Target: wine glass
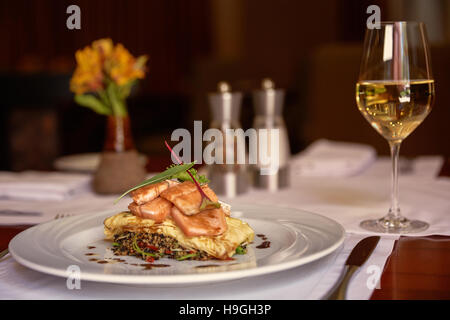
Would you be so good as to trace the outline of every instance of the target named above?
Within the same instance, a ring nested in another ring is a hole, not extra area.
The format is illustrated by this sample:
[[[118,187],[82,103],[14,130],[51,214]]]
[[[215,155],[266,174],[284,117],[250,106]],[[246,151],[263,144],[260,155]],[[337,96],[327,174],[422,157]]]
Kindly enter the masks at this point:
[[[434,101],[434,81],[432,75],[429,49],[425,26],[422,22],[405,22],[380,22],[380,29],[367,29],[365,36],[363,54],[358,82],[356,86],[356,99],[359,110],[372,127],[388,141],[391,150],[392,172],[391,206],[387,215],[380,219],[362,221],[360,227],[371,231],[387,233],[409,233],[422,231],[428,228],[428,223],[420,221],[407,219],[401,215],[398,199],[398,159],[401,142],[418,127],[430,112]]]

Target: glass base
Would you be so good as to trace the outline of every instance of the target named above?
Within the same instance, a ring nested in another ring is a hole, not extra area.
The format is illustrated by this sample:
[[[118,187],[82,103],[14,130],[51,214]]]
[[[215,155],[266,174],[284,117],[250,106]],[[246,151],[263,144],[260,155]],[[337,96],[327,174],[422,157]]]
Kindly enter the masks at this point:
[[[362,221],[359,226],[363,228],[370,231],[381,233],[403,234],[420,232],[426,230],[429,226],[429,224],[425,222],[417,220],[409,220],[401,216],[395,217],[389,214],[381,219],[374,219]]]

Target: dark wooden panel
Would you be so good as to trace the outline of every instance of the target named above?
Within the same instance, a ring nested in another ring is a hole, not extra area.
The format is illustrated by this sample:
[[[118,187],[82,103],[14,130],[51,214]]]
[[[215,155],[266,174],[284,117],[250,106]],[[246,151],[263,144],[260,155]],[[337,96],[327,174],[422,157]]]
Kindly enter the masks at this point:
[[[0,38],[5,49],[0,51],[0,70],[7,71],[34,73],[39,72],[54,72],[69,73],[74,67],[74,52],[99,38],[110,37],[116,42],[121,42],[135,55],[146,54],[150,56],[149,66],[150,74],[142,83],[142,91],[147,92],[179,92],[183,86],[182,82],[193,60],[210,52],[211,42],[209,14],[209,1],[203,0],[194,1],[184,0],[150,0],[80,0],[76,1],[62,0],[18,0],[16,1],[1,1],[0,6]],[[72,4],[77,4],[81,10],[81,30],[70,30],[66,28],[66,8]]]
[[[375,290],[371,298],[376,300],[383,299],[450,299],[450,237],[437,235],[426,237],[406,237],[402,236],[395,244],[393,251],[388,260],[381,279],[381,289]]]

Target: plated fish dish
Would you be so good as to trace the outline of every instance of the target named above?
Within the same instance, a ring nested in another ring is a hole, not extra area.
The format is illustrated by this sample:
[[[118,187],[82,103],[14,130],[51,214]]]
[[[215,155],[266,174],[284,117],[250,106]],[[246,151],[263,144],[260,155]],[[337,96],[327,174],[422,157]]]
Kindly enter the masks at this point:
[[[230,216],[230,206],[220,201],[215,193],[207,184],[208,180],[203,176],[199,176],[193,167],[194,163],[175,165],[125,193],[130,195],[132,201],[128,206],[128,211],[121,212],[104,220],[104,233],[107,239],[112,241],[112,248],[115,255],[135,256],[150,262],[164,257],[179,260],[205,260],[216,259],[225,260],[230,259],[236,254],[245,254],[247,245],[253,241],[255,235],[253,230],[246,222]]]

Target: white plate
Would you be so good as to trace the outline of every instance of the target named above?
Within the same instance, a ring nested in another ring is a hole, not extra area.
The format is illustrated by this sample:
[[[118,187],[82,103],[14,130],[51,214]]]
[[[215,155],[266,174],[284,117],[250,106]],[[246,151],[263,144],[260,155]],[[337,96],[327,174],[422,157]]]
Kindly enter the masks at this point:
[[[235,205],[232,212],[251,225],[257,235],[265,235],[270,244],[269,248],[261,249],[257,248],[264,240],[256,235],[253,244],[249,245],[247,254],[234,256],[235,260],[225,261],[212,260],[208,261],[179,261],[163,258],[154,263],[171,265],[167,267],[159,267],[148,270],[138,265],[146,262],[135,257],[120,257],[126,262],[117,262],[111,251],[111,242],[105,241],[103,235],[103,222],[105,218],[114,214],[111,210],[59,219],[35,226],[24,231],[13,238],[9,245],[9,250],[16,261],[25,266],[38,271],[57,276],[66,277],[79,267],[81,280],[128,284],[137,284],[167,286],[175,286],[231,280],[276,272],[296,267],[324,257],[338,248],[343,242],[345,234],[343,227],[336,222],[323,216],[295,209],[269,206],[245,205]],[[109,263],[101,264],[89,259],[97,259],[109,261]],[[89,246],[96,247],[88,250]],[[85,255],[89,253],[96,255]]]
[[[85,153],[83,154],[76,154],[65,156],[59,158],[54,161],[54,165],[55,169],[62,171],[88,172],[94,172],[97,168],[100,162],[101,153]],[[147,159],[145,155],[139,154],[140,158],[144,165]]]

